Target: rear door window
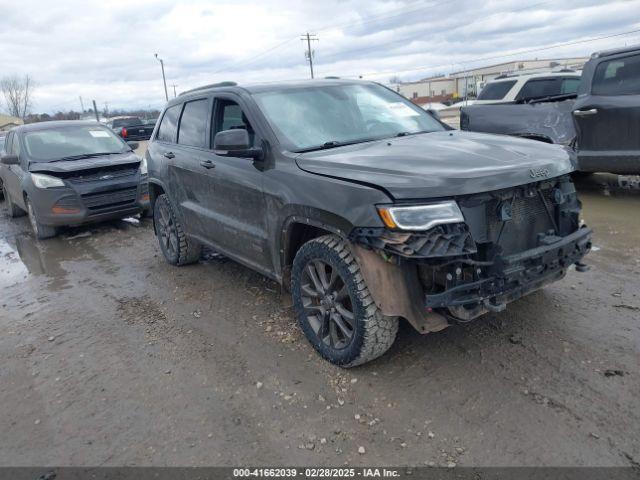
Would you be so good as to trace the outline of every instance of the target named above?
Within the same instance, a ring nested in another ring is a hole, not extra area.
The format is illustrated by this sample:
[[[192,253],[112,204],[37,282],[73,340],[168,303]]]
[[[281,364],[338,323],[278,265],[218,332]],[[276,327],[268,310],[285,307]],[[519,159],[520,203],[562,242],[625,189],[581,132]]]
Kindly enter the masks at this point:
[[[189,101],[185,105],[180,122],[178,137],[178,143],[182,145],[193,146],[201,148],[207,148],[207,121],[210,116],[209,103],[208,99]]]
[[[640,94],[640,54],[631,56],[604,61],[597,66],[593,79],[592,94],[609,96],[616,95],[636,95]]]
[[[478,96],[478,100],[500,100],[504,98],[509,91],[516,84],[516,79],[511,81],[505,81],[493,82],[486,84]]]
[[[163,117],[156,137],[158,141],[172,143],[176,142],[178,119],[182,108],[182,104],[178,104],[167,109]]]

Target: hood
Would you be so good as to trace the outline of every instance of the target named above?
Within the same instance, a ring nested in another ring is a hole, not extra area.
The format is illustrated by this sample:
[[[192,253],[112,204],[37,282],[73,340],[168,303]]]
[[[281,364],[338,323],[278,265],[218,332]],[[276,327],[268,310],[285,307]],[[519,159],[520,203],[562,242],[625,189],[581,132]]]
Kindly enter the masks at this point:
[[[121,154],[109,155],[84,159],[52,162],[30,162],[28,170],[31,172],[44,172],[59,173],[74,172],[84,170],[108,167],[112,166],[130,164],[139,164],[141,160],[139,156],[132,152],[126,152]]]
[[[569,151],[562,147],[541,142],[506,136],[454,131],[444,131],[383,140],[300,154],[296,159],[298,166],[305,171],[381,187],[393,197],[398,199],[443,197],[478,193],[512,187],[562,175],[574,171],[574,163]]]

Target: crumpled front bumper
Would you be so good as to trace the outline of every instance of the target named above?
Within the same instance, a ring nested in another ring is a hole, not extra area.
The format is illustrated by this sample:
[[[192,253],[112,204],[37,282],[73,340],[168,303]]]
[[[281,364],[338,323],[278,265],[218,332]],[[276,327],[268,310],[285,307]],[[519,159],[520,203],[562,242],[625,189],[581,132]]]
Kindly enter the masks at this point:
[[[522,252],[502,257],[490,271],[490,275],[477,281],[456,285],[440,293],[425,295],[425,307],[433,309],[447,307],[454,316],[466,320],[472,319],[489,311],[503,310],[506,304],[563,277],[566,273],[568,267],[579,262],[591,248],[591,229],[581,228],[552,244],[538,247]]]

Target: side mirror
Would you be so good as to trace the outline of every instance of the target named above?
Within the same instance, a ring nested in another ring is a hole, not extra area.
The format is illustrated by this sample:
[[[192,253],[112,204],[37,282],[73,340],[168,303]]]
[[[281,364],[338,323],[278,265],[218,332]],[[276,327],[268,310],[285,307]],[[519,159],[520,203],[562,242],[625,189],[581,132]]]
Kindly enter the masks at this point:
[[[19,163],[19,159],[17,155],[13,155],[5,154],[0,157],[0,163],[4,164],[5,165],[18,165]]]
[[[214,150],[217,155],[229,157],[246,158],[251,158],[259,161],[263,156],[263,152],[261,148],[251,147],[248,132],[244,129],[232,129],[219,132],[215,135],[214,142]]]
[[[127,145],[133,150],[135,150],[139,148],[139,142],[133,141],[126,141]]]

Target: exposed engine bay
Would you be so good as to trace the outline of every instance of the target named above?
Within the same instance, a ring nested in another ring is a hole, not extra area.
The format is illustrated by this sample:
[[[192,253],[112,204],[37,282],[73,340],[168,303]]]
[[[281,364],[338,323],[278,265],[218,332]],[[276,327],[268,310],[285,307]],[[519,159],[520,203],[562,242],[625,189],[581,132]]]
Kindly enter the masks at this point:
[[[466,223],[439,225],[425,232],[394,232],[384,229],[355,229],[350,236],[353,243],[377,252],[385,262],[396,265],[417,277],[423,292],[422,304],[427,312],[437,312],[455,321],[468,321],[490,311],[500,311],[510,302],[563,277],[571,265],[575,264],[577,271],[587,269],[580,261],[591,248],[591,231],[580,223],[580,203],[569,175],[508,189],[456,198]]]

